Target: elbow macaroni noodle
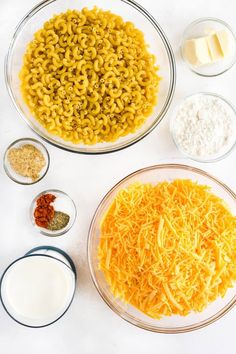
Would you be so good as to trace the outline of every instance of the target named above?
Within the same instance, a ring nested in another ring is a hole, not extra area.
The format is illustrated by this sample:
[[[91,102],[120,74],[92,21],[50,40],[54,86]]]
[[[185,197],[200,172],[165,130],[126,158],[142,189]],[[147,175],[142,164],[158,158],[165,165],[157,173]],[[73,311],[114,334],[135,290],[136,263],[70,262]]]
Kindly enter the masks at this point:
[[[21,90],[25,101],[33,115],[48,132],[73,143],[94,144],[101,142],[110,142],[137,130],[151,113],[153,108],[156,103],[159,80],[157,73],[158,69],[155,65],[155,57],[148,52],[143,33],[134,27],[131,22],[124,22],[120,16],[94,8],[90,10],[85,8],[80,12],[74,9],[55,16],[44,24],[43,28],[36,32],[32,41],[28,44],[20,74]]]

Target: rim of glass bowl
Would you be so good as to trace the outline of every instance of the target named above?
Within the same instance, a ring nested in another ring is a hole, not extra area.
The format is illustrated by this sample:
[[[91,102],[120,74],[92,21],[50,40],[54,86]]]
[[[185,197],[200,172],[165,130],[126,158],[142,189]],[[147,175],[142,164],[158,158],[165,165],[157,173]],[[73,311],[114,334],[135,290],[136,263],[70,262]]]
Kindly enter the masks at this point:
[[[0,279],[0,302],[1,302],[4,309],[9,316],[11,318],[16,322],[21,325],[25,327],[32,328],[41,328],[49,326],[53,324],[63,317],[69,309],[73,301],[75,295],[76,287],[76,282],[77,278],[76,269],[74,263],[69,255],[65,252],[56,247],[50,246],[44,246],[45,247],[52,250],[56,251],[64,256],[70,264],[71,268],[63,261],[55,257],[49,255],[43,254],[45,255],[39,254],[29,254],[29,252],[31,252],[39,250],[43,248],[43,245],[32,249],[23,256],[17,259],[10,263],[4,271]],[[58,261],[64,264],[74,275],[74,286],[73,293],[71,299],[63,313],[53,321],[43,325],[35,326],[29,325],[18,320],[10,313],[5,305],[4,301],[2,297],[2,283],[5,276],[8,270],[16,263],[20,261],[25,258],[33,257],[37,257],[38,256],[44,256]]]
[[[46,175],[49,169],[50,163],[50,156],[48,151],[45,145],[40,142],[39,140],[32,138],[21,138],[14,141],[6,148],[3,159],[3,165],[6,175],[13,181],[21,185],[32,185],[37,183],[43,179]],[[45,170],[45,171],[40,178],[34,181],[30,182],[24,182],[19,180],[14,177],[13,177],[11,173],[7,167],[6,163],[7,159],[7,155],[10,149],[15,145],[22,142],[32,142],[39,145],[41,148],[45,153],[47,157],[47,162],[46,160],[47,166]]]
[[[87,151],[86,148],[77,148],[76,145],[66,146],[61,142],[57,142],[52,138],[44,133],[37,130],[24,115],[24,114],[18,106],[14,97],[14,94],[11,88],[11,69],[10,61],[15,42],[19,34],[23,29],[28,20],[34,16],[38,12],[45,7],[58,0],[44,0],[34,7],[21,19],[16,28],[9,46],[5,61],[5,81],[8,92],[17,111],[20,116],[35,134],[39,136],[45,141],[53,145],[54,146],[70,152],[93,155],[109,153],[122,150],[136,143],[141,140],[154,130],[156,126],[160,123],[166,114],[174,96],[176,81],[176,70],[175,57],[170,43],[161,27],[150,13],[135,1],[131,0],[118,0],[129,5],[135,9],[147,19],[158,33],[164,45],[169,60],[170,72],[170,81],[168,93],[165,103],[161,111],[149,128],[140,135],[129,142],[124,143],[120,146],[116,147],[111,146],[108,148],[101,148],[96,151]]]
[[[181,42],[180,46],[180,50],[181,56],[184,62],[189,69],[191,71],[200,76],[205,77],[215,77],[221,75],[231,69],[234,65],[236,61],[236,50],[233,58],[231,63],[228,67],[223,70],[222,70],[215,74],[205,74],[201,73],[191,65],[188,62],[185,58],[183,54],[183,45],[185,41],[185,36],[189,29],[194,26],[202,22],[210,21],[214,22],[218,22],[220,24],[224,26],[229,30],[233,37],[236,45],[236,36],[234,31],[230,25],[224,21],[220,19],[213,17],[204,17],[196,20],[190,23],[185,29],[183,33]]]
[[[236,109],[233,104],[222,96],[218,94],[209,92],[197,92],[197,93],[187,96],[177,105],[172,114],[172,116],[170,120],[169,127],[171,133],[172,139],[178,151],[186,157],[194,161],[204,163],[208,163],[220,161],[230,154],[234,149],[236,145],[236,132],[235,130],[235,135],[233,145],[225,152],[223,154],[216,157],[209,158],[205,159],[198,158],[194,156],[190,155],[183,150],[181,148],[179,145],[175,136],[174,129],[174,123],[176,118],[176,114],[179,109],[184,102],[190,98],[196,96],[203,95],[208,96],[212,96],[218,98],[224,102],[226,103],[226,105],[230,107],[234,113],[235,126],[236,124]]]
[[[50,238],[58,237],[63,235],[67,233],[73,226],[77,217],[77,209],[75,203],[71,197],[66,193],[60,190],[56,189],[48,189],[41,192],[35,196],[30,205],[29,214],[31,222],[31,223],[36,230],[41,234]],[[34,213],[35,204],[38,198],[45,194],[49,194],[51,193],[57,193],[62,195],[66,197],[71,201],[74,208],[74,217],[71,224],[68,228],[66,227],[61,231],[59,230],[54,233],[50,233],[46,231],[45,231],[35,224],[34,220],[33,211]]]
[[[181,164],[159,164],[148,167],[140,169],[130,174],[121,180],[111,188],[103,198],[96,209],[89,228],[87,244],[87,254],[88,262],[90,273],[91,278],[95,287],[103,300],[109,307],[115,313],[126,321],[140,328],[153,332],[161,333],[166,334],[177,334],[189,332],[202,328],[211,324],[222,317],[234,307],[236,303],[236,295],[232,298],[230,302],[214,315],[205,320],[204,320],[192,325],[183,326],[178,328],[174,328],[160,327],[152,325],[144,324],[139,320],[130,315],[126,312],[120,312],[116,307],[106,296],[101,289],[99,284],[97,281],[92,263],[91,251],[92,247],[91,241],[92,235],[92,230],[99,211],[101,207],[114,191],[125,182],[134,176],[140,175],[144,172],[153,170],[169,168],[170,169],[179,169],[192,172],[207,178],[211,180],[225,190],[236,203],[236,194],[225,184],[206,172],[202,170],[192,166]]]

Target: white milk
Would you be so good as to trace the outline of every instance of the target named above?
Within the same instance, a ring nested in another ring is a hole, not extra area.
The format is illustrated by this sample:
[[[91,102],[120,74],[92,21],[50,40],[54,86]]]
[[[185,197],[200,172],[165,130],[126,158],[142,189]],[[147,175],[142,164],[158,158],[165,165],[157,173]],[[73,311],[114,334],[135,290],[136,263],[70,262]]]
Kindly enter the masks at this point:
[[[64,313],[72,300],[75,286],[75,276],[71,269],[61,262],[53,258],[40,255],[23,258],[12,265],[7,271],[3,279],[1,292],[3,302],[10,315],[20,322],[27,325],[34,326],[40,326],[48,324],[54,321]]]

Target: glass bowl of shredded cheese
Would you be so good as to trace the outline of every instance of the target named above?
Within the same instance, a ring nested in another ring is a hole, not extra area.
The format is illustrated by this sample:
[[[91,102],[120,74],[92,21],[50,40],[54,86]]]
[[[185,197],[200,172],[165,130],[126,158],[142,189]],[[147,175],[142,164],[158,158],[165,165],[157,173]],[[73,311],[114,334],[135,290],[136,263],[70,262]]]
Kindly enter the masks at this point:
[[[130,323],[147,330],[163,333],[182,333],[201,328],[217,320],[230,310],[236,302],[236,195],[226,185],[202,170],[190,166],[175,164],[164,164],[145,168],[129,175],[113,187],[102,200],[96,211],[90,226],[88,241],[88,258],[91,275],[95,286],[103,299],[113,311]]]
[[[8,91],[20,115],[33,130],[44,139],[56,146],[74,152],[89,154],[105,153],[120,150],[142,139],[158,125],[167,112],[174,93],[176,74],[174,55],[168,40],[162,29],[156,21],[144,8],[132,1],[89,0],[84,1],[46,0],[33,8],[19,23],[10,45],[6,61],[5,74]]]

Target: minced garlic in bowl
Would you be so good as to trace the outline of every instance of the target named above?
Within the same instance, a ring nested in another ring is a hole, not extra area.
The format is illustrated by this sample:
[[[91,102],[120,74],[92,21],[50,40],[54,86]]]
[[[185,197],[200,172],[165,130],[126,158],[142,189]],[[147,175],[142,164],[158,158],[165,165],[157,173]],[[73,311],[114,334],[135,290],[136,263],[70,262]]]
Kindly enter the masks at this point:
[[[37,182],[43,178],[47,172],[49,165],[49,155],[47,149],[38,141],[34,139],[27,138],[17,140],[10,145],[7,149],[4,158],[4,167],[7,174],[12,180],[18,183],[23,184],[32,184]]]

